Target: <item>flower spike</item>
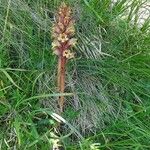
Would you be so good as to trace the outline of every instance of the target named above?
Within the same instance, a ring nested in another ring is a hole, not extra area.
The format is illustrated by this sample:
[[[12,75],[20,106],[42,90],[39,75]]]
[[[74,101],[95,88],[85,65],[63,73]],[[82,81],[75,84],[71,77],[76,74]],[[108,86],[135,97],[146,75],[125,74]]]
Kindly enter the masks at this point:
[[[75,46],[77,42],[77,39],[74,38],[75,30],[74,26],[75,22],[72,17],[71,14],[72,16],[71,8],[68,6],[63,2],[60,6],[57,13],[56,14],[55,19],[52,30],[52,36],[53,40],[52,45],[53,53],[57,55],[58,57],[58,89],[60,93],[64,93],[65,85],[65,69],[66,63],[68,59],[74,58],[74,54],[75,53],[71,52],[71,48]],[[63,110],[64,100],[64,96],[60,96],[59,101],[59,106],[62,113]]]

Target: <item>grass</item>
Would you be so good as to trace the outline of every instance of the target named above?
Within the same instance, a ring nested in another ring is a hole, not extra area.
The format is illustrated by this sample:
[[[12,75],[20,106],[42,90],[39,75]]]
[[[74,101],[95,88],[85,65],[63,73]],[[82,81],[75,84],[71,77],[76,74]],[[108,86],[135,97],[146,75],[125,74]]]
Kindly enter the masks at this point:
[[[140,10],[148,1],[143,2],[139,0],[133,0],[129,2],[126,0],[121,0],[113,5],[110,0],[102,0],[104,1],[93,0],[89,1],[85,0],[68,0],[67,2],[73,7],[74,13],[74,17],[76,20],[76,36],[78,39],[78,43],[75,49],[76,53],[76,57],[68,63],[67,69],[66,90],[66,95],[67,106],[62,116],[65,120],[65,124],[62,132],[58,134],[65,149],[70,150],[92,150],[95,145],[95,150],[97,142],[97,149],[106,150],[118,150],[122,149],[137,150],[146,150],[150,149],[150,125],[149,121],[150,107],[150,77],[150,65],[149,61],[150,55],[150,39],[149,28],[150,30],[149,17],[139,26]],[[52,149],[51,134],[56,126],[57,120],[53,117],[52,113],[58,113],[57,102],[59,95],[56,90],[57,58],[52,54],[51,45],[51,29],[54,13],[60,4],[60,0],[22,0],[0,0],[0,149],[5,150],[10,149],[33,150],[38,149],[47,150]]]

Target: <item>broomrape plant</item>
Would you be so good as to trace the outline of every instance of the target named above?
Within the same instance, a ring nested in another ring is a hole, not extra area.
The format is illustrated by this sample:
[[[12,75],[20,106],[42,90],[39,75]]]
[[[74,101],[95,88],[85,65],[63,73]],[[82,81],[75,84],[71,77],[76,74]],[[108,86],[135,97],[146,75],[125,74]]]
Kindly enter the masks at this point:
[[[68,6],[63,2],[60,6],[57,13],[56,14],[55,19],[52,30],[52,36],[53,40],[52,45],[53,53],[57,55],[58,57],[58,79],[57,83],[58,89],[60,93],[64,93],[65,87],[65,69],[68,59],[74,58],[74,54],[75,53],[71,52],[71,48],[76,45],[77,39],[72,37],[75,35],[74,21],[71,15],[71,8]],[[60,108],[60,112],[63,112],[64,102],[64,96],[60,96],[59,99],[58,103]]]

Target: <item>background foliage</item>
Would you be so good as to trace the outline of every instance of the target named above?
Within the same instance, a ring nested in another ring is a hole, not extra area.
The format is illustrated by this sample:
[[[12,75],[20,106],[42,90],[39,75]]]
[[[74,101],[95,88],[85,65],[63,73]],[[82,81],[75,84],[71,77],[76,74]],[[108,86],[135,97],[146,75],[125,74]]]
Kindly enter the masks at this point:
[[[150,149],[150,121],[149,123],[150,108],[150,33],[149,15],[141,24],[139,19],[141,12],[141,8],[147,7],[148,1],[134,0],[119,0],[113,4],[111,0],[68,0],[67,2],[72,6],[74,13],[74,17],[76,20],[76,36],[78,39],[78,44],[75,49],[76,53],[76,58],[68,63],[67,69],[66,92],[70,93],[74,93],[74,96],[67,96],[66,101],[67,105],[64,113],[62,117],[69,123],[69,127],[67,124],[63,127],[63,132],[61,136],[61,140],[66,150],[78,150],[76,149],[87,150],[92,149],[93,143],[100,143],[99,149],[107,149],[120,150],[118,149],[143,150]],[[56,84],[57,58],[52,54],[51,45],[51,27],[54,14],[60,4],[61,0],[0,0],[0,149],[20,149],[33,150],[37,149],[48,150],[51,148],[51,140],[50,133],[53,129],[56,123],[51,116],[52,112],[58,113],[57,106],[57,97],[58,97]],[[75,128],[79,134],[75,134]],[[78,135],[82,135],[83,139]]]

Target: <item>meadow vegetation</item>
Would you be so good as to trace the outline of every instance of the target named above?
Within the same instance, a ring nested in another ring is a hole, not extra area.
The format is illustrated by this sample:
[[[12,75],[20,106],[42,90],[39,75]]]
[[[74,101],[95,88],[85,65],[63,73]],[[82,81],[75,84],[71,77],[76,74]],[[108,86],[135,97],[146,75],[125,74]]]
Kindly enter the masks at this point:
[[[141,25],[139,21],[140,15],[140,9],[147,4],[148,1],[134,0],[119,0],[112,5],[112,0],[66,0],[65,2],[72,7],[74,19],[76,20],[75,26],[76,30],[77,45],[74,49],[75,54],[75,58],[70,60],[67,64],[66,77],[66,84],[65,109],[61,116],[65,121],[60,133],[56,133],[60,140],[65,150],[146,150],[150,149],[150,53],[150,20],[149,15]],[[52,133],[58,122],[53,115],[53,113],[59,114],[58,103],[58,98],[60,95],[57,90],[57,56],[53,55],[51,32],[54,19],[54,15],[62,0],[0,0],[0,150],[48,150],[52,149]]]

